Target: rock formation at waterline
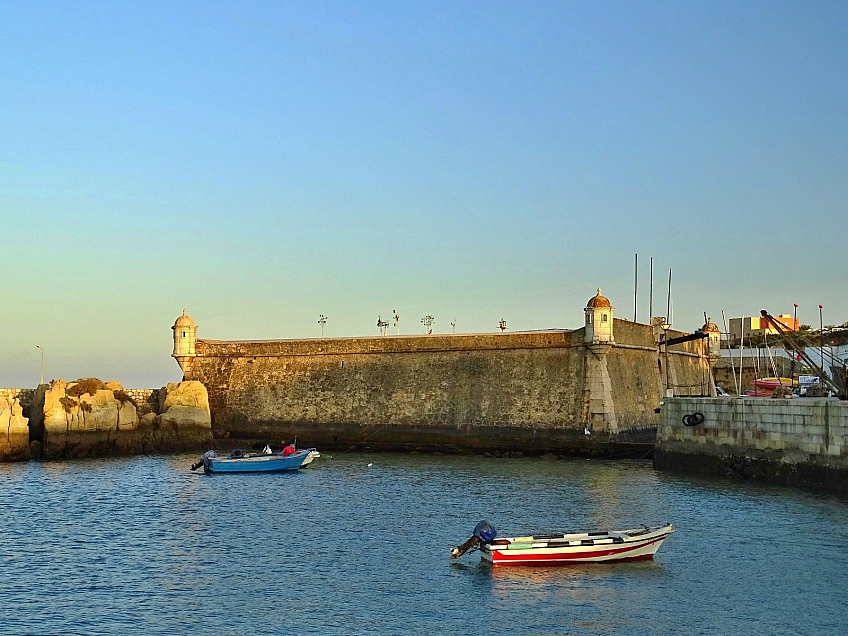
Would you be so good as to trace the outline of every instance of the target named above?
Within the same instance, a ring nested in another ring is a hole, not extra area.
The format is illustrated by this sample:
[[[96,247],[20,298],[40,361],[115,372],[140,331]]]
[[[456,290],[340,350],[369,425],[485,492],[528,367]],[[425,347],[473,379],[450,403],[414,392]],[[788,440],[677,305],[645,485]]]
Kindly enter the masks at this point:
[[[191,450],[206,447],[211,441],[211,430],[208,400],[204,386],[198,382],[192,382],[169,385],[159,393],[189,394],[195,396],[189,408],[177,409],[165,399],[165,411],[159,414],[149,413],[140,418],[134,400],[115,382],[106,383],[90,378],[70,383],[59,380],[40,386],[35,394],[30,425],[33,439],[41,441],[41,456],[46,459]]]
[[[162,434],[178,440],[196,440],[194,444],[186,448],[198,448],[198,444],[206,443],[211,441],[211,417],[207,392],[203,384],[197,381],[186,381],[178,383],[169,383],[159,391],[160,408],[159,413],[156,417],[158,421],[158,431]],[[201,439],[196,437],[198,431],[204,432],[205,436]]]
[[[8,398],[0,395],[0,461],[17,461],[29,459],[29,433],[28,420],[23,415],[21,404],[17,398]]]

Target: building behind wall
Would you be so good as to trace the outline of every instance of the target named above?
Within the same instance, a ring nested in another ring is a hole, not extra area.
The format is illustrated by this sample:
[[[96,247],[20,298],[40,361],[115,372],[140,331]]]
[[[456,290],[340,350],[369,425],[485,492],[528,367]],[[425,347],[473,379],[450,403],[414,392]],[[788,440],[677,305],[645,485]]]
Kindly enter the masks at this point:
[[[759,316],[748,316],[737,318],[731,318],[729,322],[729,337],[731,341],[738,341],[743,338],[747,339],[753,336],[771,335],[775,335],[779,332],[763,318]],[[781,314],[781,315],[773,317],[789,331],[798,331],[798,321],[788,314]]]

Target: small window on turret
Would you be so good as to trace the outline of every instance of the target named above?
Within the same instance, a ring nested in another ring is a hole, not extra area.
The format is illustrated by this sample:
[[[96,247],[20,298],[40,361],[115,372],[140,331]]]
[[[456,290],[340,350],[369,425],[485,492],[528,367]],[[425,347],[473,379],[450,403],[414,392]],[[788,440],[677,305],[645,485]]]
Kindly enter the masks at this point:
[[[184,330],[182,333],[182,337],[184,338],[186,337],[186,333]]]
[[[607,322],[608,320],[607,314],[605,313],[603,313],[602,316],[602,322]]]

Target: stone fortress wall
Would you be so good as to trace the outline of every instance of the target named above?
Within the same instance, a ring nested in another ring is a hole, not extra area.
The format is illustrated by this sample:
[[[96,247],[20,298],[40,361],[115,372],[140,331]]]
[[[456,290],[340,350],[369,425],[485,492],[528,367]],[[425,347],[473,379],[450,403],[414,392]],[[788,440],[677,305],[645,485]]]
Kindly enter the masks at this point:
[[[238,343],[198,341],[198,356],[185,378],[201,380],[209,391],[214,433],[220,438],[284,440],[297,436],[311,444],[350,446],[367,438],[370,445],[385,448],[423,447],[437,450],[485,443],[485,436],[497,430],[504,438],[521,432],[532,435],[542,428],[558,432],[559,439],[575,435],[569,423],[581,407],[580,359],[569,332],[502,335],[414,336]],[[567,442],[546,436],[544,445]]]
[[[159,396],[161,389],[129,389],[125,388],[124,391],[136,403],[136,407],[140,415],[151,412],[155,413],[159,412],[160,397]]]
[[[668,387],[679,387],[685,394],[714,395],[707,340],[692,341],[669,347],[668,356],[658,345],[659,338],[682,335],[674,330],[660,335],[654,326],[613,319],[613,309],[599,291],[586,310],[586,325],[580,329],[521,332],[233,342],[194,338],[198,326],[184,313],[174,326],[175,356],[187,379],[201,381],[208,389],[215,438],[277,443],[298,437],[299,443],[332,448],[366,447],[378,449],[583,454],[620,454],[637,446],[643,454],[653,446],[658,417],[655,411]]]

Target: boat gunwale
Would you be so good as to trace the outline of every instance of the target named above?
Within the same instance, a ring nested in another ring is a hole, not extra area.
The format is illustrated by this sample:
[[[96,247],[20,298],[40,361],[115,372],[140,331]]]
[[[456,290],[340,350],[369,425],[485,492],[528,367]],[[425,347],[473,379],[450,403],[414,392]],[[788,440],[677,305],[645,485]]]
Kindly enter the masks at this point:
[[[581,537],[573,539],[556,539],[541,541],[524,541],[505,544],[498,544],[486,543],[481,546],[481,552],[488,553],[507,553],[511,555],[534,554],[544,555],[562,552],[569,554],[579,554],[582,550],[588,553],[593,548],[597,547],[616,546],[613,550],[620,550],[624,549],[633,550],[661,541],[675,531],[671,523],[654,530],[635,529],[627,531],[611,531],[603,534],[595,533],[591,543],[582,543],[589,540],[590,533],[564,535],[564,537]],[[627,532],[637,531],[641,531],[639,535],[625,537],[620,543],[612,540]],[[512,538],[504,538],[499,541],[510,541]],[[519,539],[529,539],[532,537],[519,537]]]
[[[674,532],[673,525],[669,523],[656,529],[636,528],[631,529],[600,532],[575,533],[559,535],[540,535],[496,538],[495,541],[507,541],[511,543],[541,543],[590,540],[596,541],[608,539],[622,538],[625,543],[642,540],[647,537],[662,534],[666,535]],[[487,542],[487,546],[492,544]]]
[[[607,544],[603,546],[566,546],[550,548],[531,547],[512,550],[490,549],[488,544],[481,548],[481,557],[494,565],[530,565],[537,564],[550,565],[576,563],[600,563],[621,562],[652,559],[664,541],[671,532],[667,532],[627,544]]]

